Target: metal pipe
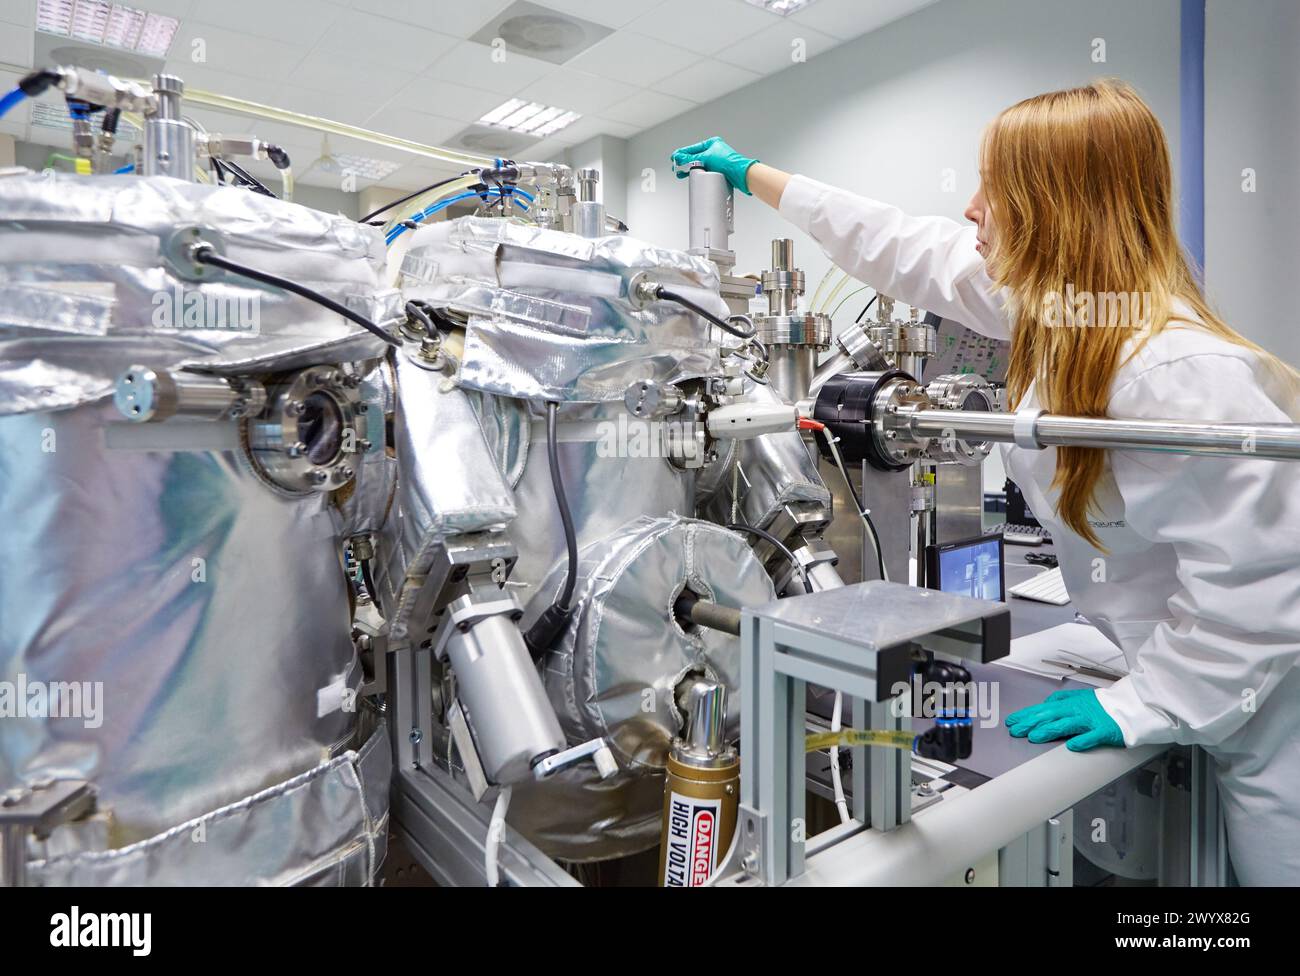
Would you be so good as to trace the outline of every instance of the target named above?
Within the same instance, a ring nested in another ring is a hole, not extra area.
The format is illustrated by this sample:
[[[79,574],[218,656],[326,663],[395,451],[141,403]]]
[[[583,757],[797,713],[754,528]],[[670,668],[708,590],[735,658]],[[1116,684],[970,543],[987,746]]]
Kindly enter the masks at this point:
[[[1241,424],[1073,417],[1042,414],[1032,423],[1032,436],[1039,448],[1062,445],[1124,450],[1137,450],[1220,456],[1247,456],[1283,460],[1300,460],[1300,424]],[[916,438],[950,436],[962,439],[1015,443],[1016,415],[975,411],[915,410],[904,407],[898,411],[896,424],[900,430]]]

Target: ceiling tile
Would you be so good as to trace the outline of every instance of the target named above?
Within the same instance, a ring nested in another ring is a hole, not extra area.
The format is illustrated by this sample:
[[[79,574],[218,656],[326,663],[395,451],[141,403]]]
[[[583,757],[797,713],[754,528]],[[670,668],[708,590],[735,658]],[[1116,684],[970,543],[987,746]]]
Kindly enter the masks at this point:
[[[417,112],[404,105],[395,105],[377,113],[367,121],[365,128],[428,145],[437,145],[462,130],[465,125],[464,121]]]
[[[232,31],[210,24],[188,23],[183,21],[173,40],[167,62],[169,69],[175,71],[184,79],[187,64],[200,64],[215,69],[268,81],[285,81],[307,53],[308,48]]]
[[[415,77],[413,72],[381,67],[333,52],[317,49],[308,54],[295,69],[288,80],[293,84],[339,94],[364,93],[375,99],[386,100]]]
[[[519,97],[587,115],[596,113],[621,100],[628,98],[638,90],[635,86],[566,68],[561,68],[519,91]]]
[[[806,61],[836,45],[834,39],[804,25],[786,20],[781,20],[756,34],[718,52],[717,57],[725,62],[766,75],[781,71],[795,63],[796,42],[800,42],[803,56]]]
[[[443,79],[420,76],[399,91],[389,105],[394,106],[410,106],[413,110],[466,122],[476,121],[489,111],[502,103],[506,99],[501,93],[468,87]]]
[[[805,25],[828,35],[840,41],[845,41],[882,26],[933,3],[938,0],[874,0],[870,3],[864,3],[860,0],[818,0],[789,17],[792,22]]]
[[[555,68],[552,64],[507,51],[498,51],[486,46],[462,40],[425,72],[425,76],[464,84],[477,88],[510,95],[544,76]]]
[[[5,22],[0,22],[0,61],[14,66],[31,67],[33,63],[34,43],[32,29]]]
[[[669,0],[628,24],[629,30],[675,44],[704,55],[710,55],[773,24],[773,15],[741,0],[710,0],[702,3],[697,0]]]
[[[35,0],[29,2],[8,2],[0,5],[0,21],[6,22],[33,29],[35,25],[35,13],[36,5]]]
[[[698,61],[699,55],[656,39],[623,31],[611,35],[570,61],[567,67],[611,78],[638,86],[648,86]]]
[[[419,72],[448,51],[458,42],[453,37],[411,25],[401,24],[364,12],[345,11],[323,35],[317,45],[318,49],[348,54],[360,60]]]
[[[615,28],[624,27],[639,16],[658,7],[663,0],[536,0],[542,5]]]
[[[346,11],[344,7],[316,0],[213,0],[199,6],[193,13],[192,18],[195,23],[209,24],[248,35],[308,47],[312,46],[341,14]],[[150,7],[149,0],[143,0],[141,6]]]
[[[596,134],[603,134],[625,139],[631,138],[643,130],[645,126],[631,124],[621,120],[604,118],[595,118],[591,121],[597,125]]]
[[[706,59],[665,79],[654,86],[656,90],[699,103],[706,102],[761,79],[757,73],[716,60]]]
[[[604,112],[604,117],[643,128],[649,127],[696,107],[694,103],[677,97],[653,91],[644,90],[623,101],[616,104]]]
[[[469,2],[450,2],[446,0],[352,0],[352,7],[395,21],[419,26],[463,39],[469,37],[507,6],[512,0],[473,0]]]

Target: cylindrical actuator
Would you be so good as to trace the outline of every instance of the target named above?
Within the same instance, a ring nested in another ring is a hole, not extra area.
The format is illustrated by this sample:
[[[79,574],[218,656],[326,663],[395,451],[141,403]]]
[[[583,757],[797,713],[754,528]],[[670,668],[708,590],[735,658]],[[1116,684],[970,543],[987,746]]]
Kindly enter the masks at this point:
[[[492,783],[508,785],[530,778],[532,764],[566,747],[566,740],[544,690],[520,632],[510,613],[490,613],[478,617],[472,597],[463,597],[448,606],[451,617],[445,651],[455,673],[459,698],[467,712],[484,771]]]
[[[695,680],[685,692],[684,710],[689,718],[684,736],[673,741],[667,760],[659,881],[665,887],[701,887],[713,874],[731,844],[737,820],[740,767],[738,754],[723,739],[726,710],[726,687],[718,682]]]

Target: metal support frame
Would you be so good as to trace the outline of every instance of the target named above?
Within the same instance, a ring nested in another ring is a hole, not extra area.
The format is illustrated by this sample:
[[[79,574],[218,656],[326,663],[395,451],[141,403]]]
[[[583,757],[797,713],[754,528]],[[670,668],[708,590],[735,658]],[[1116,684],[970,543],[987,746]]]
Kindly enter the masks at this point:
[[[413,855],[440,885],[479,886],[486,884],[485,853],[492,804],[477,801],[469,789],[436,763],[433,750],[435,741],[432,710],[433,654],[429,648],[388,653],[389,676],[390,730],[396,762],[391,804],[393,830],[405,841]],[[498,849],[498,867],[501,884],[521,886],[575,886],[579,882],[507,824]]]
[[[806,854],[840,843],[869,824],[878,831],[890,831],[909,821],[911,806],[911,755],[895,749],[874,749],[868,758],[855,749],[853,822],[808,841],[805,837],[805,687],[808,682],[845,693],[853,703],[854,727],[909,728],[910,718],[895,715],[889,704],[899,685],[906,686],[920,646],[945,656],[986,662],[1009,652],[1009,612],[1004,606],[897,583],[872,581],[745,609],[742,616],[742,785],[739,847],[743,869],[772,886],[802,874]]]

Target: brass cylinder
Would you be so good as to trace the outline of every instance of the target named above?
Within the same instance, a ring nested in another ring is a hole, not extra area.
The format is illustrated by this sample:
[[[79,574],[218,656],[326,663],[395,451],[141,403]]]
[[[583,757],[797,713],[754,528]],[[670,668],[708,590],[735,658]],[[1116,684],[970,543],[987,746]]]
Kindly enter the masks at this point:
[[[696,764],[682,740],[675,740],[667,760],[659,879],[662,887],[693,887],[702,885],[712,874],[729,848],[736,828],[740,779],[739,757],[733,749],[707,759],[705,765]]]

